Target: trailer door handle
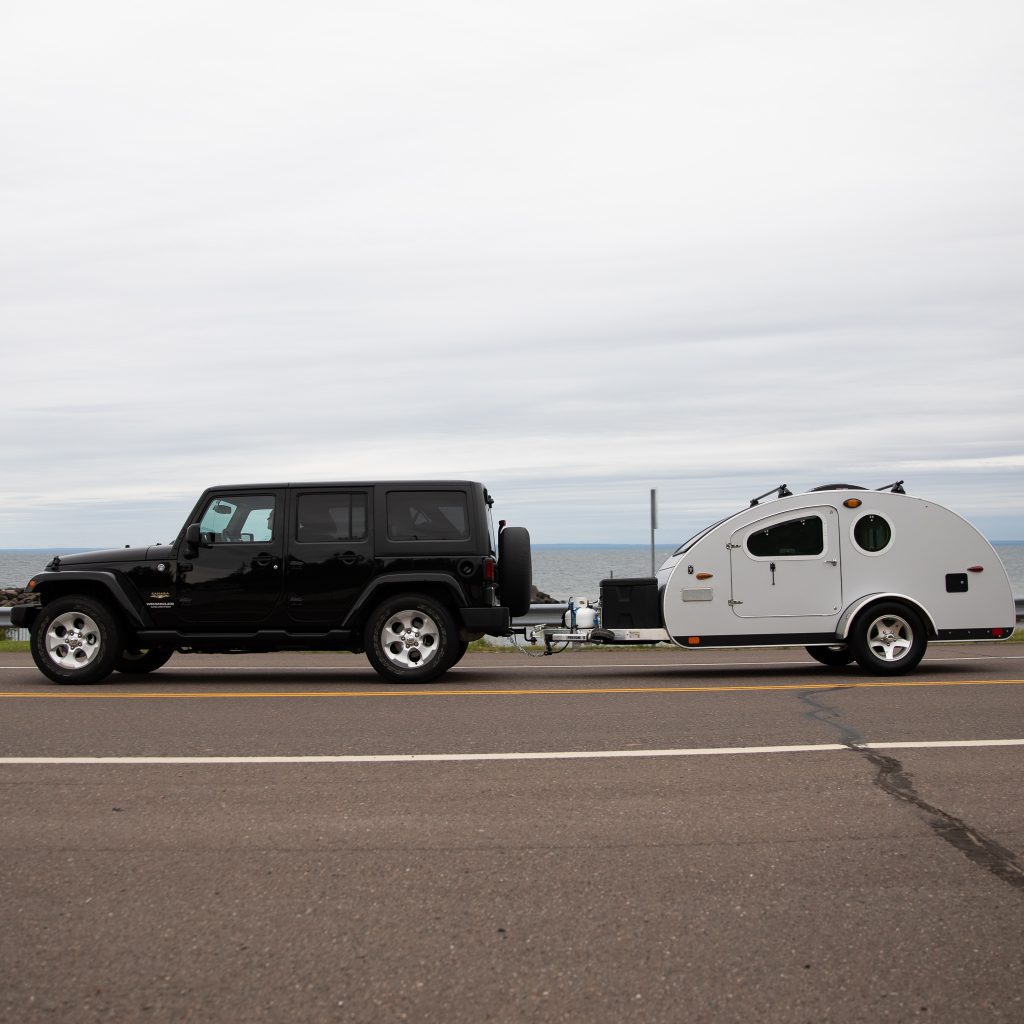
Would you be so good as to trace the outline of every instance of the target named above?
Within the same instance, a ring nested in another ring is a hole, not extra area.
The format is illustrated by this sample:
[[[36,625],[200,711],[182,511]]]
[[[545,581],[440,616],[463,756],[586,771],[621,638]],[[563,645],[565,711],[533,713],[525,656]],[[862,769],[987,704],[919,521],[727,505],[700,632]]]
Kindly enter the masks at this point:
[[[837,566],[838,564],[838,560],[826,560],[825,564],[827,564],[833,566]]]

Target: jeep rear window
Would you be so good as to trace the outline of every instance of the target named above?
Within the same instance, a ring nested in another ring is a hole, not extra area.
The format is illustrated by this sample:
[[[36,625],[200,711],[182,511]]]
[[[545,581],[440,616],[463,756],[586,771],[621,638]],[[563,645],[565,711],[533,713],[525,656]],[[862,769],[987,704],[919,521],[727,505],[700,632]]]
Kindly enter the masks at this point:
[[[432,491],[394,491],[387,495],[388,538],[397,541],[443,541],[464,540],[469,538],[469,522],[467,498],[464,492]]]

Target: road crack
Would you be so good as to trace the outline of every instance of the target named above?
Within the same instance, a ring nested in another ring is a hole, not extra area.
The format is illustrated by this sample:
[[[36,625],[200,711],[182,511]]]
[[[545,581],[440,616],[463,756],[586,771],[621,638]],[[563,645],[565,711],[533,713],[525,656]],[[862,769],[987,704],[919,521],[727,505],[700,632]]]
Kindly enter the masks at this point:
[[[963,820],[928,802],[917,792],[912,775],[898,759],[870,748],[860,731],[843,720],[841,712],[818,699],[824,694],[842,690],[848,687],[839,686],[800,694],[797,698],[809,708],[803,716],[838,732],[843,745],[866,760],[877,769],[873,783],[889,796],[911,807],[917,816],[939,838],[951,846],[974,863],[1024,895],[1024,867],[1016,855]]]

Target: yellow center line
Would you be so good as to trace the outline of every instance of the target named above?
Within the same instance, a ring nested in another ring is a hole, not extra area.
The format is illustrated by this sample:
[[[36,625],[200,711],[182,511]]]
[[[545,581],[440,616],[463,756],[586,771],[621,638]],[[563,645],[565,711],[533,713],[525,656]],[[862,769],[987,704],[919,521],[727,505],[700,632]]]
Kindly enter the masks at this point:
[[[369,691],[329,690],[194,692],[119,692],[89,693],[58,691],[0,691],[0,699],[99,700],[137,699],[150,700],[185,699],[267,699],[336,697],[355,698],[493,696],[556,696],[685,693],[773,692],[865,689],[1024,685],[1024,679],[992,679],[988,680],[944,680],[904,681],[886,680],[850,683],[739,684],[710,686],[604,687],[489,689],[434,689]]]

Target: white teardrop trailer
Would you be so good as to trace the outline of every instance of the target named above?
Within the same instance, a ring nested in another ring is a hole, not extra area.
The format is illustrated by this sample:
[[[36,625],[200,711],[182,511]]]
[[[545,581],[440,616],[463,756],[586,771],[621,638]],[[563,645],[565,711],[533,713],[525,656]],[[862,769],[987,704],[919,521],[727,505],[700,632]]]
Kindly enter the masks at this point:
[[[784,485],[752,500],[749,507],[704,529],[678,548],[653,577],[601,580],[600,621],[594,628],[544,627],[545,652],[562,645],[588,642],[617,645],[668,643],[688,649],[801,645],[820,663],[836,668],[856,661],[865,671],[891,676],[911,671],[920,661],[928,643],[1007,639],[1015,629],[1015,604],[1006,571],[990,543],[964,519],[936,503],[905,494],[901,481],[876,491],[839,483],[795,495]]]

